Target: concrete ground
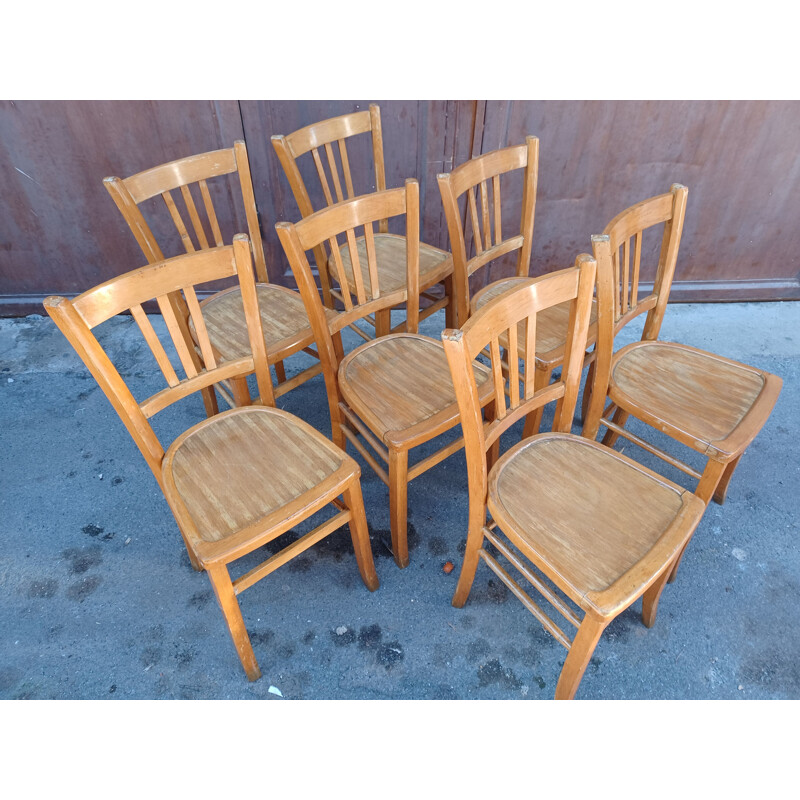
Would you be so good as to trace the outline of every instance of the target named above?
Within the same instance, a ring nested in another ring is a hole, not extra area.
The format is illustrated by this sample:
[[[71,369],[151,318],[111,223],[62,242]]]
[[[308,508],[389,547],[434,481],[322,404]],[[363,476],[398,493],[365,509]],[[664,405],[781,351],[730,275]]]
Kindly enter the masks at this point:
[[[206,576],[192,571],[175,523],[150,470],[95,382],[48,317],[0,320],[0,588],[3,609],[0,642],[0,698],[393,698],[552,699],[565,651],[485,567],[480,566],[468,604],[461,610],[449,605],[462,557],[467,511],[465,463],[461,452],[414,481],[409,490],[411,565],[401,572],[388,551],[388,490],[365,464],[362,482],[381,588],[371,595],[361,583],[346,530],[339,532],[242,594],[241,607],[264,677],[253,684],[245,679]],[[800,698],[800,639],[793,606],[800,591],[800,551],[797,546],[800,324],[800,303],[720,304],[672,305],[667,312],[661,337],[704,348],[781,375],[785,386],[773,414],[741,462],[723,507],[711,503],[684,558],[677,581],[663,593],[656,626],[648,631],[640,622],[640,601],[614,621],[601,640],[578,692],[578,698]],[[160,388],[156,365],[130,318],[117,318],[99,329],[119,368],[139,397]],[[280,400],[278,404],[329,434],[329,421],[323,381],[318,377]],[[199,398],[192,398],[156,416],[156,428],[164,443],[204,416]],[[684,485],[684,476],[623,441],[625,452]],[[436,337],[444,324],[441,312],[423,324],[423,332]],[[639,336],[631,325],[618,339],[619,346]],[[290,373],[304,365],[303,355],[290,364]],[[449,575],[442,570],[448,560],[457,566]]]

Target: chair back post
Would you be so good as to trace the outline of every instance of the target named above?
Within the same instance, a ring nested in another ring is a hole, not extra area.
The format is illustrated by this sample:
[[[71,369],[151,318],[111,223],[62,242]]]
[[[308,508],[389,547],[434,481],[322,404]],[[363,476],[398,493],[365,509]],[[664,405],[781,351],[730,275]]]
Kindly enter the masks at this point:
[[[532,243],[538,182],[538,171],[539,141],[538,137],[527,135],[526,140],[527,154],[522,203],[520,229],[524,239],[523,244],[519,251],[517,266],[517,277],[526,277],[529,273],[532,249]]]
[[[589,325],[596,266],[595,259],[585,253],[577,257],[574,267],[544,276],[526,285],[506,292],[490,301],[478,311],[458,330],[445,330],[442,334],[443,345],[450,369],[461,419],[467,461],[470,497],[470,524],[483,524],[482,515],[486,497],[488,472],[486,453],[510,426],[552,400],[557,401],[553,430],[569,433],[576,403]],[[536,316],[542,310],[567,301],[571,302],[565,359],[560,380],[537,391],[532,377],[535,366]],[[472,360],[489,344],[495,395],[494,419],[483,423]],[[524,319],[525,342],[524,377],[520,375],[518,360],[509,355],[506,371],[500,355],[501,346],[509,354],[517,354],[518,329]],[[519,382],[524,383],[524,392],[520,395]],[[506,396],[511,399],[506,407]]]
[[[654,292],[657,296],[656,306],[647,313],[642,339],[647,340],[657,340],[671,290],[682,233],[689,188],[683,185],[676,183],[671,186],[671,192],[673,196],[673,209],[671,218],[665,223],[660,257],[654,284]]]
[[[419,183],[414,179],[407,179],[405,183],[406,199],[406,257],[407,313],[406,332],[418,334],[419,324],[419,299],[420,289],[419,266],[420,225],[419,202]],[[382,223],[388,224],[388,219],[384,219],[379,222],[379,230]]]
[[[235,140],[233,150],[244,204],[245,212],[256,275],[258,281],[265,284],[270,282],[266,264],[257,207],[246,145],[243,140]]]
[[[464,230],[458,207],[458,201],[452,184],[451,173],[442,173],[437,175],[437,180],[443,204],[450,243],[450,248],[454,263],[453,280],[456,308],[457,324],[464,325],[469,315],[469,277],[467,269],[467,256]]]
[[[382,129],[381,124],[380,109],[377,104],[370,104],[369,108],[373,158],[376,181],[376,191],[382,191],[386,189],[385,165],[383,147]],[[384,219],[379,221],[378,227],[379,233],[388,233],[388,219]]]

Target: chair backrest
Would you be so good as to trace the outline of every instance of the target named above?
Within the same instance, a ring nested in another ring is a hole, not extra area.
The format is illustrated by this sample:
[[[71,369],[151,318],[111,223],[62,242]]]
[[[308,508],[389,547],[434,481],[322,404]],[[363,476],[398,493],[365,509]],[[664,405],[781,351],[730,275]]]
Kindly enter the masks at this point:
[[[458,301],[460,325],[465,322],[469,313],[469,278],[476,270],[509,253],[518,251],[516,273],[520,278],[528,275],[531,253],[538,173],[538,138],[528,135],[525,144],[505,148],[481,155],[455,168],[451,173],[439,174],[437,178],[445,213],[453,258],[455,291]],[[502,229],[502,211],[501,176],[523,169],[523,187],[520,224],[504,236]],[[463,211],[459,208],[459,202],[466,193],[466,199]],[[468,243],[471,239],[473,255],[468,259]],[[466,236],[467,223],[470,231],[470,240]],[[475,196],[479,186],[480,197]],[[488,186],[490,180],[492,188],[490,193]],[[462,225],[462,214],[466,221]]]
[[[570,432],[581,377],[594,289],[596,262],[590,255],[582,254],[577,257],[574,267],[545,275],[524,286],[504,293],[486,304],[458,330],[444,330],[442,338],[455,389],[465,441],[470,497],[486,499],[487,483],[486,452],[511,425],[551,401],[557,401],[553,431]],[[564,302],[571,302],[565,356],[559,380],[535,391],[535,354],[537,313]],[[494,419],[484,423],[472,362],[488,344],[494,390]],[[521,329],[525,340],[523,374],[519,370],[518,339]],[[471,501],[470,517],[483,511],[474,509]],[[501,358],[501,347],[508,353],[506,362]]]
[[[44,300],[45,309],[82,359],[121,418],[161,485],[161,463],[165,453],[148,419],[174,402],[223,380],[255,371],[261,403],[275,406],[258,306],[248,237],[242,234],[234,237],[233,244],[166,260],[125,273],[83,293],[72,300],[52,295]],[[165,388],[142,401],[137,401],[92,331],[97,326],[125,310],[131,313],[155,359],[167,384]],[[218,363],[211,345],[194,285],[233,276],[239,277],[252,355],[235,360]],[[142,306],[149,299],[157,302],[185,376],[180,378]],[[180,315],[176,314],[167,295],[183,293],[202,356],[202,363],[193,348],[187,346]]]
[[[208,183],[211,178],[232,174],[237,176],[246,218],[257,278],[260,282],[269,283],[245,141],[237,140],[231,148],[194,155],[154,167],[124,179],[108,176],[103,183],[128,224],[149,263],[161,262],[166,258],[139,206],[151,198],[160,195],[187,253],[223,246],[224,242]],[[186,225],[186,216],[182,215],[172,191],[179,189],[182,203],[195,237],[194,242]],[[199,191],[206,219],[204,225],[194,199]],[[191,187],[196,184],[193,198]]]
[[[275,226],[301,294],[313,330],[324,372],[333,421],[338,420],[338,387],[336,376],[343,353],[334,338],[343,328],[375,312],[407,302],[407,331],[414,334],[418,331],[419,305],[419,185],[415,179],[407,179],[404,187],[373,193],[342,202],[317,212],[296,223],[280,222]],[[373,225],[377,220],[405,216],[406,254],[406,285],[383,295],[381,291],[375,251]],[[330,245],[345,307],[344,311],[330,319],[326,316],[307,256],[307,251],[313,251],[326,242]],[[340,236],[344,237],[350,255],[356,294],[350,294],[340,255]],[[358,228],[363,228],[367,264],[362,268],[356,241]]]
[[[374,191],[383,191],[386,187],[382,132],[379,106],[371,103],[369,110],[356,112],[316,122],[287,135],[272,135],[271,141],[288,180],[302,217],[306,217],[315,212],[306,183],[303,179],[297,160],[307,153],[311,154],[325,202],[328,206],[373,190],[372,186],[364,188],[364,192],[355,190],[346,143],[347,138],[364,133],[370,133],[371,139],[374,174]],[[330,289],[326,267],[328,255],[325,251],[325,246],[321,244],[313,251],[318,270],[326,303],[330,303]],[[378,220],[378,233],[388,233],[388,219]],[[319,148],[324,149],[327,165],[326,171]],[[338,165],[333,146],[335,142],[339,157]]]

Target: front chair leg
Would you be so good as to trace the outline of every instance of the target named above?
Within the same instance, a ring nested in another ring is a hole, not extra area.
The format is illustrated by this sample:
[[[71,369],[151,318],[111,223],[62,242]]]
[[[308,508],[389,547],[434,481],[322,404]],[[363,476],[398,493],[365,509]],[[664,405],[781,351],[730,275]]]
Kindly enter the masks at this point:
[[[713,494],[713,500],[717,503],[721,505],[725,502],[728,486],[742,456],[742,453],[726,465],[723,473]]]
[[[360,574],[364,583],[370,591],[374,591],[379,587],[379,583],[374,564],[360,483],[360,479],[356,477],[347,490],[343,491],[343,499],[351,514],[349,525],[355,554]]]
[[[459,608],[463,607],[469,595],[475,577],[484,536],[482,524],[477,524],[470,528],[467,538],[465,554],[457,586],[452,601],[453,606]]]
[[[227,568],[225,564],[207,565],[207,570],[214,591],[223,614],[239,658],[249,680],[254,681],[261,677],[261,672],[255,657],[238,602]]]
[[[408,450],[398,451],[391,449],[389,453],[389,483],[390,505],[390,523],[393,554],[398,567],[403,568],[407,566],[409,562],[407,534],[407,492]]]
[[[586,668],[592,656],[598,641],[609,621],[587,613],[581,623],[570,648],[560,674],[555,693],[555,699],[573,700]]]
[[[649,588],[644,592],[643,597],[642,620],[646,627],[651,628],[655,622],[660,597],[667,582],[669,577],[672,573],[672,566],[670,564]]]

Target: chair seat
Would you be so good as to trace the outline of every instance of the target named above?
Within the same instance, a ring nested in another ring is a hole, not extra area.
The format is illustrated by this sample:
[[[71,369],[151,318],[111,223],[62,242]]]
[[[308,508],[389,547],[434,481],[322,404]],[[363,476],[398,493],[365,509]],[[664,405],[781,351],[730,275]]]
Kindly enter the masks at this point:
[[[565,302],[545,309],[537,314],[536,343],[537,360],[545,362],[559,362],[563,360],[568,328],[570,302]],[[509,277],[492,283],[477,292],[472,299],[470,313],[474,314],[476,310],[506,291],[536,280],[529,277]],[[592,300],[589,330],[587,337],[587,348],[595,344],[597,328],[596,324],[597,314],[596,301]],[[525,325],[522,321],[518,326],[518,351],[520,359],[525,357]]]
[[[339,368],[339,385],[346,402],[358,415],[385,443],[405,447],[414,446],[418,439],[424,441],[456,424],[460,420],[453,383],[443,347],[440,342],[420,335],[400,333],[385,336],[363,345],[346,356]],[[489,369],[475,361],[474,369],[482,406],[493,397]]]
[[[375,252],[380,291],[384,295],[405,287],[407,283],[406,264],[406,237],[394,234],[374,234]],[[453,272],[453,263],[450,253],[435,247],[419,242],[419,272],[420,288],[425,289],[438,283]],[[363,278],[367,301],[372,299],[371,284],[368,267],[365,237],[358,237],[356,241],[359,264]],[[346,242],[340,249],[343,268],[351,294],[356,294],[349,248]],[[332,256],[329,260],[329,273],[336,277],[336,269]]]
[[[642,341],[629,345],[618,352],[612,361],[609,396],[612,401],[648,423],[701,452],[714,450],[727,455],[731,454],[731,438],[734,432],[760,403],[766,380],[767,374],[746,365],[677,343]]]
[[[610,449],[589,440],[569,434],[544,433],[526,439],[504,455],[490,472],[488,487],[488,510],[501,529],[534,563],[585,609],[587,603],[601,613],[609,613],[607,602],[624,607],[656,573],[637,570],[640,575],[628,575],[606,598],[591,597],[605,592],[652,551],[663,536],[663,553],[656,552],[651,563],[661,569],[688,539],[702,515],[705,506],[696,496]]]
[[[356,462],[307,423],[279,409],[250,405],[224,412],[195,425],[178,438],[168,450],[163,465],[167,498],[179,519],[189,517],[195,531],[184,531],[192,540],[200,557],[212,551],[219,556],[219,548],[209,547],[251,527],[253,536],[298,512],[306,510],[312,502],[329,495],[361,471]]]
[[[262,324],[269,362],[274,363],[314,343],[314,338],[301,296],[288,288],[271,284],[257,284],[256,288]],[[234,286],[202,302],[203,317],[207,327],[210,342],[221,360],[233,360],[249,355],[251,351],[249,342],[240,289]],[[337,312],[325,308],[328,318],[335,317]],[[190,320],[190,327],[195,337],[194,325]]]

